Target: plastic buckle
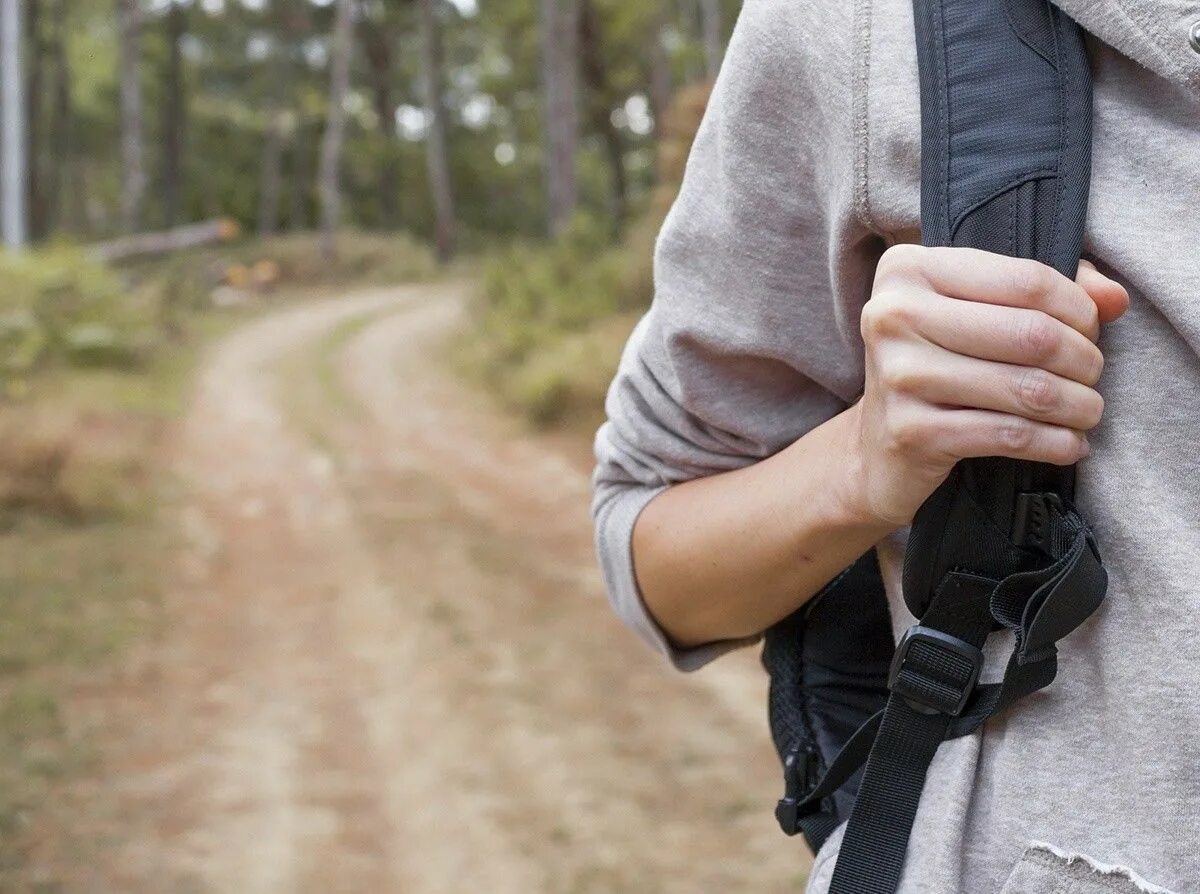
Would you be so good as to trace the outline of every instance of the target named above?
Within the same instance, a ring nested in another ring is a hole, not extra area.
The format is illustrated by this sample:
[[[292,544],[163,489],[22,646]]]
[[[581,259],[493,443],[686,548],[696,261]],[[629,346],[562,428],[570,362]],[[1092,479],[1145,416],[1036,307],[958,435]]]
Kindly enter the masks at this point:
[[[775,810],[776,818],[785,835],[794,836],[800,832],[799,819],[819,811],[819,804],[808,806],[802,813],[798,805],[818,783],[821,771],[821,759],[817,751],[811,747],[790,751],[784,761],[785,795],[779,801]]]
[[[946,714],[953,717],[961,715],[977,683],[983,662],[983,653],[973,645],[936,629],[915,624],[907,630],[899,642],[890,670],[888,687],[890,691],[902,697],[913,710],[923,714]],[[965,678],[954,679],[945,659],[962,658],[969,664]],[[912,653],[916,645],[927,645],[939,653],[932,661],[921,662]],[[901,672],[917,675],[926,686],[913,685],[901,679]],[[951,697],[934,701],[930,696],[930,690],[939,690]]]
[[[1023,492],[1016,495],[1011,536],[1013,543],[1020,545],[1029,545],[1045,547],[1052,512],[1062,513],[1064,509],[1063,501],[1056,492]]]

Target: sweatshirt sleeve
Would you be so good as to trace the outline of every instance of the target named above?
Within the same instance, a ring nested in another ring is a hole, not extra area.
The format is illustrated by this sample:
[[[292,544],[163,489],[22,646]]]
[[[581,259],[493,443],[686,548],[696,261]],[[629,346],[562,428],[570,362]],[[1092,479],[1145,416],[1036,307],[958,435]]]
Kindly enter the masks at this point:
[[[846,3],[799,4],[788,0],[749,0],[744,7],[689,158],[681,191],[659,235],[655,252],[655,298],[628,342],[606,401],[607,421],[596,434],[593,509],[597,550],[609,597],[618,616],[679,669],[692,670],[745,641],[721,642],[686,650],[675,648],[646,610],[634,574],[630,535],[640,511],[661,491],[680,482],[742,467],[770,456],[849,405],[861,391],[864,363],[858,322],[882,244],[865,224],[865,196],[860,195],[859,97],[854,94],[856,31]]]

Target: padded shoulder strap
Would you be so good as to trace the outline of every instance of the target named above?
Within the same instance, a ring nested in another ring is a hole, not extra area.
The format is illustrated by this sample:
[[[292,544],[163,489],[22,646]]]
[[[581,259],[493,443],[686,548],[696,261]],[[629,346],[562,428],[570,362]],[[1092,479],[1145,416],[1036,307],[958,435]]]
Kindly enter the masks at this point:
[[[943,739],[968,733],[1021,697],[1052,682],[1057,671],[1055,642],[1086,620],[1102,600],[1107,582],[1093,535],[1072,504],[1074,476],[1071,469],[993,457],[962,462],[919,511],[910,532],[904,575],[904,599],[919,622],[900,641],[892,667],[887,705],[833,763],[845,773],[873,734],[874,738],[834,873],[830,894],[892,894],[900,883],[910,836],[930,762]],[[1079,261],[1090,176],[1091,86],[1083,38],[1077,26],[1046,0],[914,0],[922,106],[922,230],[925,244],[965,246],[1042,261],[1073,277]],[[1002,683],[979,683],[986,636],[1001,626],[1014,631],[1016,646]]]
[[[1017,257],[1037,258],[1073,278],[1081,251],[1090,177],[1091,141],[1091,77],[1080,29],[1045,0],[914,0],[921,95],[922,141],[922,231],[924,244],[977,247]]]

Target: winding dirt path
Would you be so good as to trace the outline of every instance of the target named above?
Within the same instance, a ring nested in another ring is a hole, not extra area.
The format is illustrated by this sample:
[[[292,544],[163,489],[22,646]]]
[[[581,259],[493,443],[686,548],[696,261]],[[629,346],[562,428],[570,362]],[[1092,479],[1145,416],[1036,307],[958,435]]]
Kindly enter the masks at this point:
[[[610,618],[591,554],[586,457],[527,433],[445,372],[438,353],[462,313],[460,289],[444,286],[378,291],[286,310],[249,324],[214,347],[177,447],[183,541],[162,637],[142,659],[137,690],[123,701],[122,742],[108,757],[117,836],[86,890],[265,892],[657,892],[796,891],[806,862],[801,845],[781,838],[770,816],[778,775],[763,726],[763,681],[749,652],[687,678],[669,673]]]

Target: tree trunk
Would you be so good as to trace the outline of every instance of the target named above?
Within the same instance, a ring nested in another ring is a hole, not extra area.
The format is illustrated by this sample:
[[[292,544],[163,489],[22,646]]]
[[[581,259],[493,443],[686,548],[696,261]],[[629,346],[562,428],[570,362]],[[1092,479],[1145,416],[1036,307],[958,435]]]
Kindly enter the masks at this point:
[[[26,144],[24,134],[26,105],[23,97],[21,12],[23,0],[0,0],[0,142],[0,209],[4,242],[11,250],[24,247],[27,237],[24,182],[26,175],[24,155]]]
[[[165,19],[168,56],[163,111],[163,145],[162,166],[163,188],[163,218],[165,226],[172,227],[179,223],[182,191],[184,134],[186,122],[183,75],[182,49],[181,45],[187,29],[187,13],[180,0],[171,0]]]
[[[672,89],[670,61],[668,57],[665,38],[667,25],[661,21],[652,31],[652,44],[650,48],[649,97],[654,121],[656,134],[661,133],[662,122],[670,105]]]
[[[227,242],[239,236],[239,228],[236,222],[226,219],[217,219],[204,222],[189,224],[161,231],[126,235],[105,242],[94,244],[91,248],[91,256],[108,263],[136,258],[155,256],[219,242]]]
[[[699,0],[703,41],[705,52],[705,69],[706,77],[710,82],[715,80],[719,71],[723,54],[721,35],[722,26],[720,8],[720,0]]]
[[[37,240],[45,236],[47,228],[47,214],[44,177],[46,170],[42,155],[43,96],[46,47],[42,34],[42,0],[26,0],[26,48],[28,55],[26,74],[26,193],[30,239]]]
[[[364,22],[360,31],[371,80],[372,97],[381,139],[385,153],[379,171],[379,189],[383,223],[395,227],[399,222],[400,172],[395,143],[396,128],[395,119],[395,105],[392,98],[393,58],[391,43],[392,36],[385,23]]]
[[[446,117],[441,88],[442,50],[439,30],[435,15],[434,0],[419,0],[418,11],[422,50],[423,85],[428,127],[425,141],[427,174],[435,216],[435,245],[438,259],[446,262],[454,253],[456,237],[455,209],[449,168]]]
[[[541,0],[542,82],[544,97],[544,119],[548,222],[551,234],[558,234],[568,222],[577,202],[577,186],[575,165],[578,136],[577,64],[578,20],[577,0]]]
[[[50,52],[52,71],[51,99],[52,103],[48,135],[50,143],[49,156],[51,161],[46,186],[46,203],[52,227],[62,228],[67,221],[63,187],[69,167],[74,163],[71,157],[71,91],[69,62],[66,50],[68,5],[67,0],[56,0],[51,13],[53,31]]]
[[[139,0],[117,0],[116,11],[120,37],[119,66],[121,177],[121,224],[124,231],[133,232],[139,228],[146,185],[143,145],[143,107],[140,77],[141,54],[140,50],[141,16]]]
[[[351,44],[353,28],[353,0],[338,0],[330,58],[331,76],[326,126],[322,142],[318,176],[321,207],[321,252],[327,263],[336,259],[336,232],[339,221],[340,201],[340,187],[339,174],[346,123],[344,104],[349,84]]]
[[[309,159],[309,123],[302,115],[298,115],[293,139],[291,143],[289,155],[289,181],[291,185],[289,192],[288,229],[293,232],[305,229],[308,225],[307,203],[308,199],[307,186],[311,181],[309,175],[310,168]]]
[[[275,235],[278,229],[279,210],[282,185],[282,165],[285,136],[282,120],[284,114],[277,107],[270,111],[264,141],[260,177],[260,188],[257,230],[260,237],[265,238]]]
[[[627,183],[624,165],[624,151],[620,133],[612,121],[613,93],[603,59],[600,25],[592,0],[578,0],[580,20],[579,38],[582,70],[585,84],[588,90],[587,105],[592,128],[601,135],[612,180],[612,212],[615,229],[619,229],[626,215],[627,201]]]
[[[678,0],[677,6],[678,12],[678,19],[682,21],[681,30],[684,37],[689,41],[694,38],[699,22],[699,0]],[[688,51],[681,54],[683,84],[691,84],[700,79],[701,73],[695,64],[694,55]]]
[[[288,80],[288,61],[285,47],[276,46],[271,63],[269,94],[260,176],[259,204],[257,228],[260,237],[269,237],[277,233],[282,185],[282,164],[286,139],[285,126],[285,96]],[[282,43],[285,39],[284,28],[280,26],[277,30],[277,39]]]

